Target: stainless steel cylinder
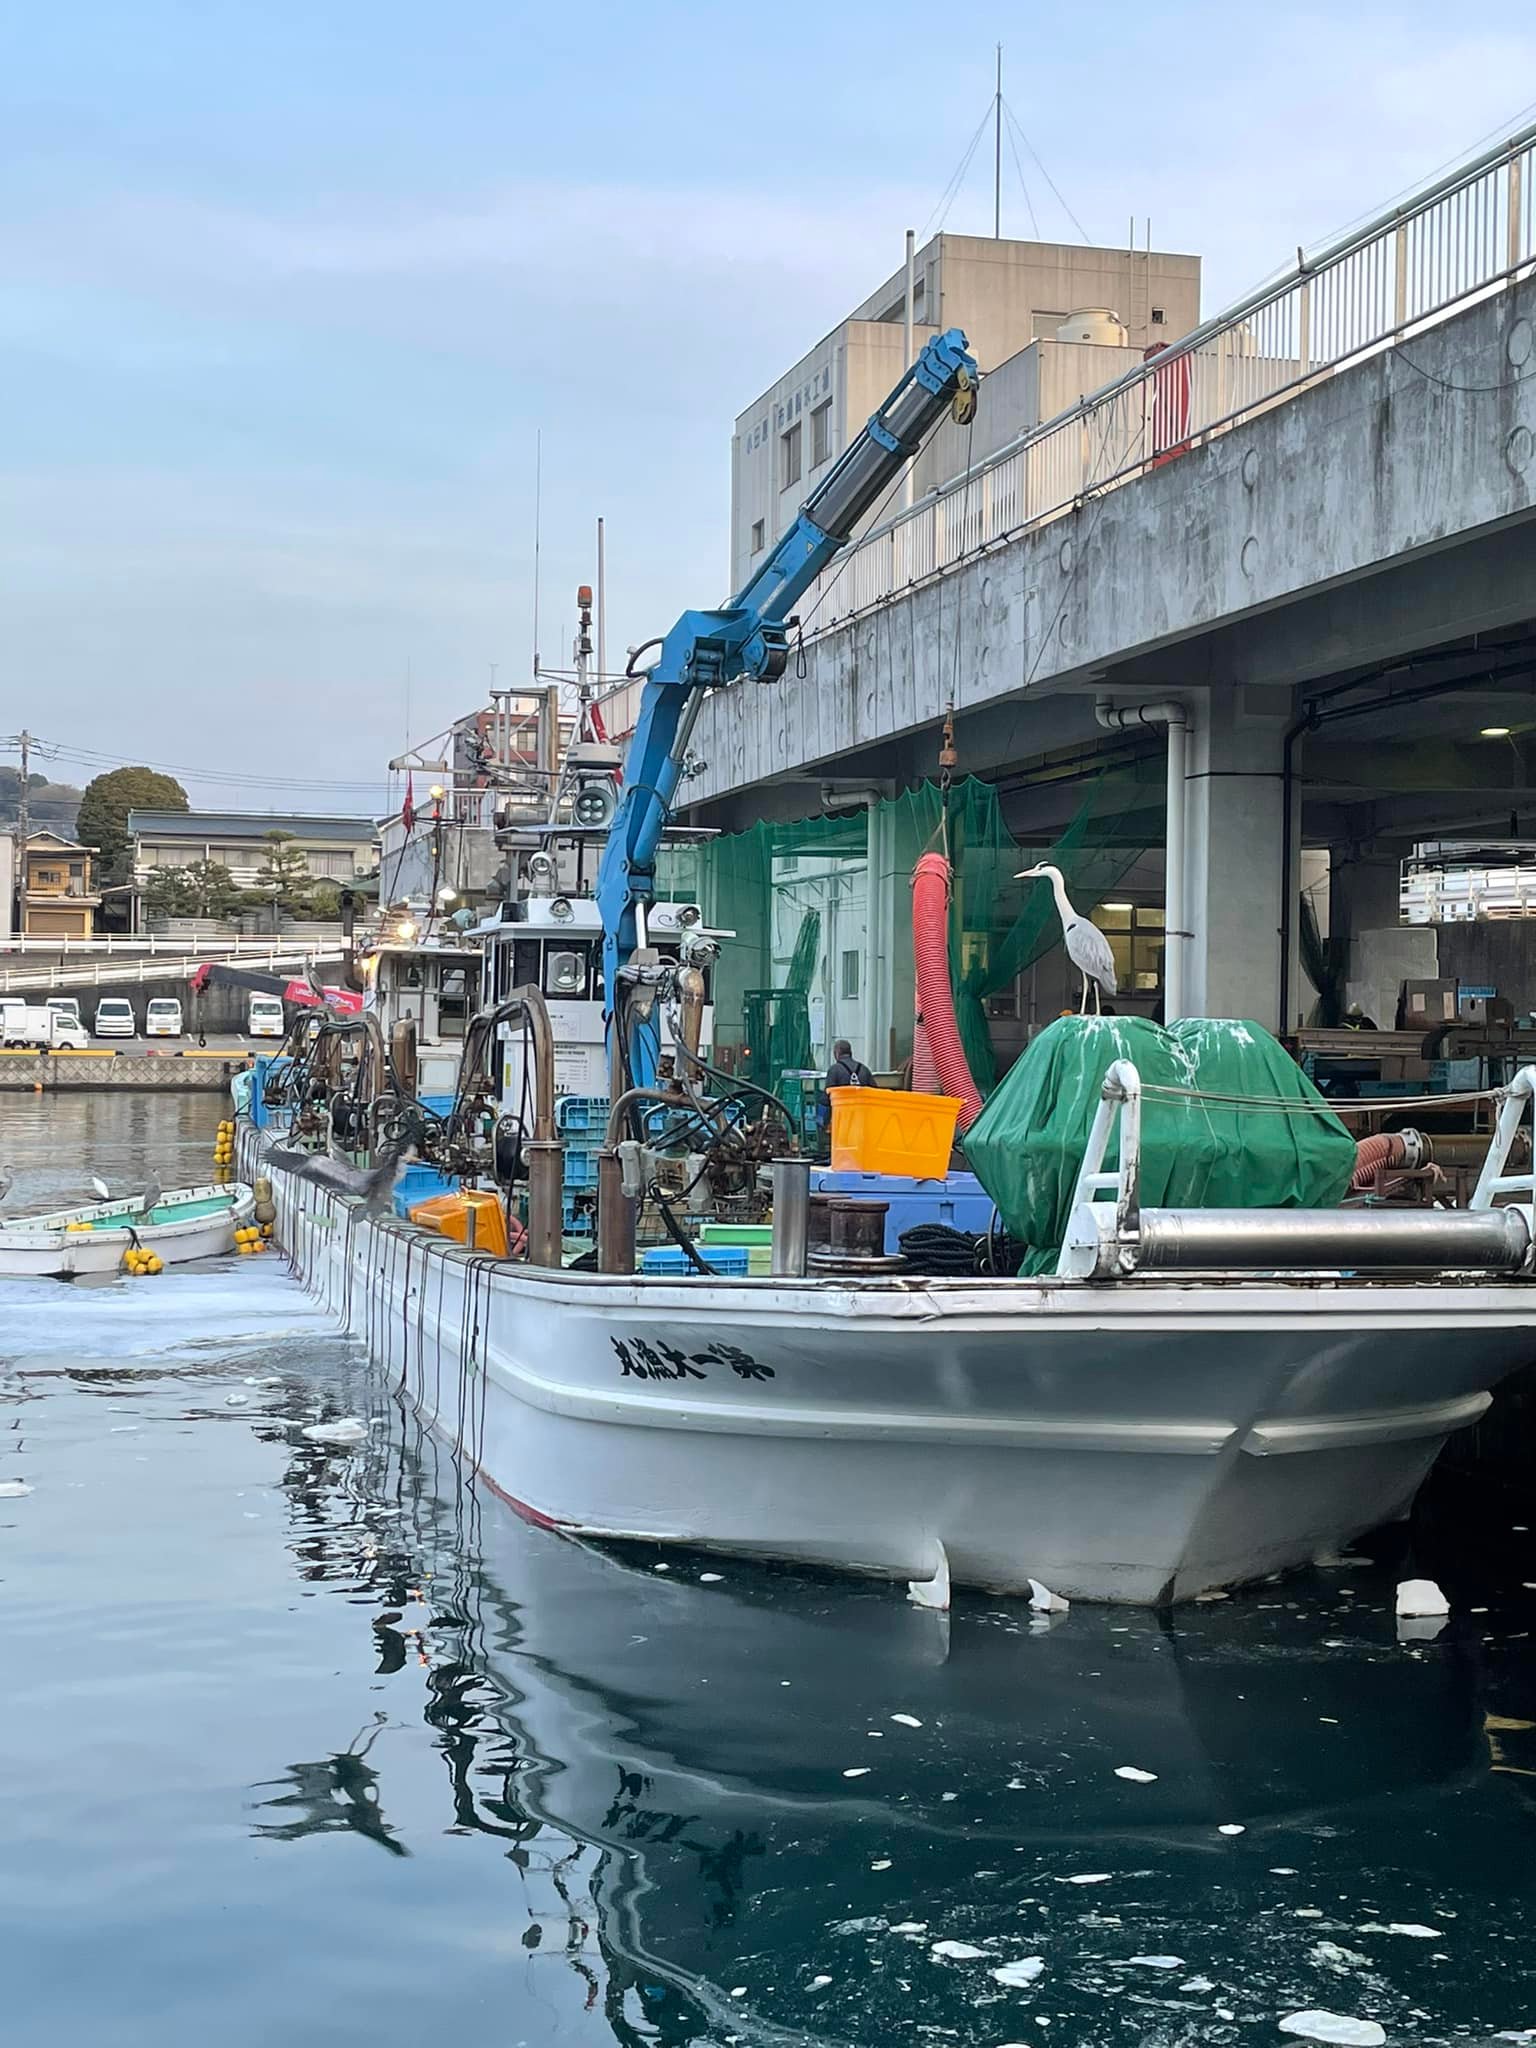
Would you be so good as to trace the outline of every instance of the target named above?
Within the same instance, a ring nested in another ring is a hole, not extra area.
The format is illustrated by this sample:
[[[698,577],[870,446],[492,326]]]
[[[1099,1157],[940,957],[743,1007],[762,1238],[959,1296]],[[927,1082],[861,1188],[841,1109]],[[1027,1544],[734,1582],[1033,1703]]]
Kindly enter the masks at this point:
[[[634,1273],[636,1217],[634,1202],[624,1194],[622,1165],[616,1151],[606,1147],[598,1156],[598,1270],[603,1274],[626,1275]]]
[[[804,1158],[774,1159],[772,1166],[772,1221],[771,1272],[776,1277],[803,1278],[806,1272],[810,1195],[810,1163]]]
[[[1530,1236],[1523,1214],[1514,1207],[1473,1211],[1402,1210],[1142,1209],[1134,1263],[1139,1270],[1241,1269],[1252,1270],[1324,1269],[1361,1272],[1408,1269],[1513,1272],[1523,1267],[1530,1250]]]

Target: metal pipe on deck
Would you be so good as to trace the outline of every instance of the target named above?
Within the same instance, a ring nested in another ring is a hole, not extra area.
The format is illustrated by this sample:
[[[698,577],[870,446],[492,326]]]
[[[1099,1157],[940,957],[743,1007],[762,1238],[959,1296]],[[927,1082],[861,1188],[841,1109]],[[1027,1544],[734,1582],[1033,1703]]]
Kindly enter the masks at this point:
[[[810,1188],[810,1161],[801,1157],[774,1159],[772,1166],[772,1215],[771,1270],[775,1277],[803,1278],[807,1270]]]
[[[1320,1270],[1354,1273],[1409,1270],[1514,1273],[1526,1266],[1532,1247],[1527,1219],[1517,1207],[1474,1211],[1396,1210],[1142,1209],[1132,1255],[1135,1271],[1242,1270],[1246,1272]]]

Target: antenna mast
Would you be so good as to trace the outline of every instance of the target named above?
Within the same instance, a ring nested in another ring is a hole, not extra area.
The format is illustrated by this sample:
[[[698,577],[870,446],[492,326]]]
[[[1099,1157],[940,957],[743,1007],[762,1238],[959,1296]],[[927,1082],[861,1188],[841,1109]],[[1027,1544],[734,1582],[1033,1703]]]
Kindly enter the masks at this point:
[[[537,429],[536,434],[535,498],[534,515],[534,579],[533,602],[533,675],[536,680],[540,673],[539,635],[541,559],[541,501],[542,429]]]
[[[1000,42],[996,48],[995,134],[994,195],[994,239],[1000,239],[1002,114],[1003,108],[1001,81],[1002,77],[1002,46]]]

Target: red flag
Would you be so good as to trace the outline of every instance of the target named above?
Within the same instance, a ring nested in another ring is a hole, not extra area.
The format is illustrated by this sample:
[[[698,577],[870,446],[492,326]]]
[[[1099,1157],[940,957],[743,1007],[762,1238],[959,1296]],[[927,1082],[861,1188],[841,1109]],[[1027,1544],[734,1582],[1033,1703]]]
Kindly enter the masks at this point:
[[[413,831],[416,815],[414,801],[412,772],[408,770],[406,789],[401,812],[401,821],[407,833]]]

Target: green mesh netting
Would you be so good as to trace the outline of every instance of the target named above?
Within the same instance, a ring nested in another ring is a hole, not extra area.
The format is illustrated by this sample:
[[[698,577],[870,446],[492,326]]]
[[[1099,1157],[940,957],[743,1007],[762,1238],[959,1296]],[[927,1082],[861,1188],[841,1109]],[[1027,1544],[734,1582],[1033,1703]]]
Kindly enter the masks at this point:
[[[776,1086],[783,1072],[827,1065],[834,1040],[844,1036],[876,1070],[898,1067],[911,1055],[914,996],[910,882],[918,857],[930,848],[947,851],[954,870],[949,949],[958,1020],[974,1078],[985,1093],[996,1081],[996,1066],[985,1006],[1061,939],[1051,890],[1039,883],[1015,880],[1016,871],[1042,858],[1061,868],[1070,897],[1084,910],[1104,898],[1142,851],[1126,823],[1146,794],[1124,776],[1106,774],[1090,782],[1072,820],[1053,845],[1022,848],[1006,830],[995,787],[971,778],[951,787],[947,808],[939,785],[931,782],[874,807],[752,827],[702,844],[669,846],[658,861],[658,892],[667,899],[699,901],[709,925],[735,934],[723,948],[714,976],[715,1044],[763,1086]],[[889,963],[889,1015],[879,1044],[873,1044],[868,982],[871,954]]]

